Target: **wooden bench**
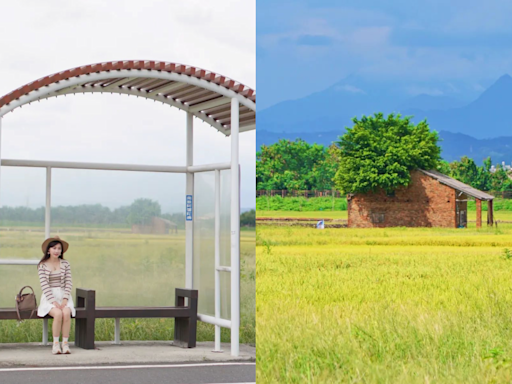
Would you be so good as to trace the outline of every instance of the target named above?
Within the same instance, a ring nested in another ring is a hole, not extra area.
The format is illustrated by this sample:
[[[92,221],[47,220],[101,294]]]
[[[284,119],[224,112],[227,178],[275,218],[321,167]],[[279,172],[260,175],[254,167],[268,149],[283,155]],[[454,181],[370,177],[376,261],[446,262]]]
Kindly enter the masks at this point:
[[[75,322],[75,346],[85,349],[95,349],[95,319],[100,318],[175,318],[174,339],[173,345],[185,348],[196,348],[197,318],[198,290],[183,289],[177,288],[175,292],[175,307],[96,307],[95,303],[96,299],[95,290],[76,288],[76,299],[75,307],[76,311]],[[17,315],[16,310],[12,308],[0,308],[0,320],[17,320]],[[30,315],[29,311],[20,313],[22,319],[28,319]],[[185,298],[188,298],[188,305],[185,307]],[[42,319],[44,318],[35,316],[31,319]],[[52,318],[48,314],[45,318]]]
[[[0,320],[18,320],[16,309],[12,308],[0,308]],[[76,308],[76,318],[84,318],[85,313],[83,308]],[[30,311],[21,311],[20,314],[22,320],[29,320],[30,315]],[[43,317],[38,317],[35,312],[31,320],[42,319],[53,319],[50,315]]]

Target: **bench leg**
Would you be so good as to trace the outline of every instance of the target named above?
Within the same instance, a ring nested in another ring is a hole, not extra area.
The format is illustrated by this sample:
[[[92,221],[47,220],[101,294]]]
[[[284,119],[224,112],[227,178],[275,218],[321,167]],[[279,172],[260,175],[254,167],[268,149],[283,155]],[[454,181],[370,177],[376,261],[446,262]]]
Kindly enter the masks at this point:
[[[120,337],[120,318],[115,318],[115,339],[113,344],[119,345],[121,344]]]
[[[188,302],[190,309],[190,317],[186,318],[176,318],[175,321],[174,336],[174,340],[173,345],[178,346],[184,348],[196,348],[197,318],[197,305],[198,303],[197,298],[188,298]],[[180,296],[176,293],[176,306],[184,306],[184,297]]]
[[[94,341],[95,335],[95,291],[77,289],[77,307],[85,307],[86,316],[85,318],[75,319],[75,346],[85,349],[95,349]]]
[[[43,327],[42,344],[45,346],[49,345],[48,344],[48,320],[49,319],[45,318],[43,320]]]
[[[94,317],[93,319],[75,319],[75,346],[85,349],[95,349],[94,339],[95,325]]]

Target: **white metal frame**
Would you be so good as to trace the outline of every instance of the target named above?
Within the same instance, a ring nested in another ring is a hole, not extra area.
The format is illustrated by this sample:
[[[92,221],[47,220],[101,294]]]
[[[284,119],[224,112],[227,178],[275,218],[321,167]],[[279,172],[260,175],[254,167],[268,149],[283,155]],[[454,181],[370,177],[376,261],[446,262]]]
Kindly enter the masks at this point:
[[[231,355],[239,356],[240,298],[240,186],[239,163],[239,133],[255,129],[255,125],[251,124],[239,127],[239,105],[241,104],[255,111],[255,103],[241,95],[216,84],[204,80],[175,73],[161,72],[146,70],[121,70],[79,76],[48,85],[23,96],[0,109],[0,145],[3,115],[25,104],[54,96],[76,93],[91,92],[112,92],[136,95],[160,101],[186,111],[187,143],[186,166],[163,166],[124,164],[87,163],[48,161],[18,160],[2,159],[0,154],[0,166],[42,167],[47,169],[46,186],[45,238],[50,237],[51,187],[51,168],[112,170],[177,173],[186,173],[186,195],[194,195],[194,172],[215,171],[215,317],[198,313],[198,320],[216,325],[215,338],[215,351],[220,351],[220,327],[231,328]],[[199,86],[225,96],[226,105],[231,100],[231,128],[227,129],[207,116],[199,110],[169,99],[157,92],[147,92],[127,88],[107,89],[91,86],[76,88],[86,83],[98,80],[123,77],[134,77],[156,78],[181,82]],[[231,162],[227,163],[200,165],[193,166],[193,116],[203,120],[226,135],[231,135]],[[231,267],[220,266],[220,170],[231,169]],[[231,272],[231,320],[220,318],[220,272]],[[186,288],[193,288],[193,222],[186,221],[186,265],[185,270]],[[29,265],[37,264],[38,260],[12,260],[2,259],[0,265],[18,264]],[[120,343],[120,321],[116,319],[115,343]],[[47,320],[44,321],[43,344],[47,344]]]
[[[182,74],[151,70],[113,70],[115,71],[102,72],[83,75],[63,80],[35,90],[19,98],[0,108],[0,118],[4,115],[25,104],[44,99],[69,94],[95,92],[104,92],[134,95],[155,100],[175,107],[190,113],[199,118],[226,135],[230,135],[230,130],[226,128],[200,111],[195,108],[166,97],[160,93],[156,93],[139,90],[135,88],[111,88],[106,90],[101,86],[84,86],[82,85],[90,82],[123,77],[152,78],[180,82],[200,87],[217,93],[226,97],[226,105],[231,100],[236,99],[241,104],[254,111],[256,110],[255,102],[231,90],[211,82]],[[241,131],[247,131],[256,129],[254,124],[250,124],[242,126]]]

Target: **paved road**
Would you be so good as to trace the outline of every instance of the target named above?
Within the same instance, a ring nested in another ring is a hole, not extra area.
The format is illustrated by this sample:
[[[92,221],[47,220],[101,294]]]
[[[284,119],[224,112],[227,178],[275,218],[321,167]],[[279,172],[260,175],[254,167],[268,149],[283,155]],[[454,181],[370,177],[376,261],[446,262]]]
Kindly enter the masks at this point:
[[[242,383],[255,383],[255,363],[243,362],[239,363],[232,362],[228,363],[193,363],[166,365],[118,365],[86,367],[66,367],[12,368],[0,369],[0,384],[48,384],[53,383],[80,384],[142,384],[171,384]]]

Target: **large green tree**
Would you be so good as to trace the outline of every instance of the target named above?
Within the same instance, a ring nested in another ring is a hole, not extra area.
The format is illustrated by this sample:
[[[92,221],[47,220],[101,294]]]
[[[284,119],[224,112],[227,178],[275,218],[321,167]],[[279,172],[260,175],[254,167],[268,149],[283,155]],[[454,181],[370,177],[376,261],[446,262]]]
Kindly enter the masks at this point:
[[[331,189],[333,185],[332,180],[336,170],[338,150],[334,147],[327,148],[321,145],[308,143],[300,139],[293,141],[283,139],[276,143],[268,146],[263,145],[261,149],[257,154],[256,177],[258,190],[322,190]]]
[[[150,225],[152,217],[161,215],[161,207],[159,203],[150,199],[143,198],[139,198],[134,201],[130,207],[130,212],[127,219],[128,223],[132,225],[133,224]]]
[[[410,182],[410,171],[417,168],[430,169],[436,169],[439,164],[441,150],[438,144],[438,133],[430,130],[426,120],[415,125],[411,122],[409,117],[391,114],[386,117],[381,113],[377,113],[372,116],[364,116],[360,119],[353,118],[354,126],[347,129],[345,133],[337,143],[340,150],[340,156],[339,167],[335,176],[335,185],[337,189],[346,193],[363,193],[382,189],[389,193],[401,186],[407,186]]]

